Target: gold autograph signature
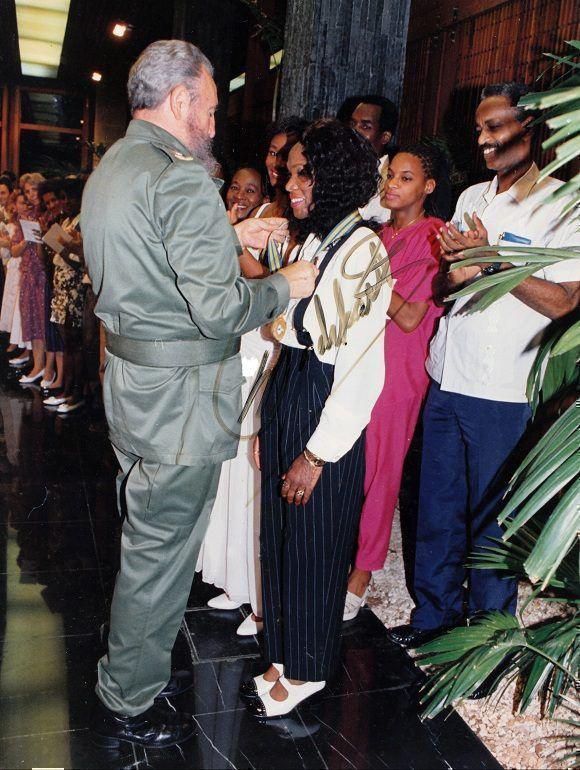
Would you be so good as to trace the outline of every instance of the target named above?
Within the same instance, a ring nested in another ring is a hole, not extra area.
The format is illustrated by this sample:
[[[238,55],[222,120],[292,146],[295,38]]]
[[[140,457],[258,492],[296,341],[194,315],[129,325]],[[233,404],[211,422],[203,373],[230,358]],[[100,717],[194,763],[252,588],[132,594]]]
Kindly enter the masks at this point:
[[[314,295],[314,306],[321,334],[318,339],[317,346],[318,352],[322,355],[333,347],[339,347],[346,343],[348,330],[361,318],[369,314],[372,306],[378,297],[381,289],[385,282],[392,285],[389,257],[381,255],[382,244],[375,233],[371,233],[355,243],[344,257],[340,269],[341,277],[347,280],[359,280],[354,293],[355,300],[351,309],[347,312],[339,278],[333,278],[333,291],[338,317],[338,322],[327,327],[324,311],[319,297]],[[349,273],[347,269],[349,261],[355,252],[368,241],[373,241],[369,246],[370,261],[363,271],[355,273]],[[368,280],[372,273],[376,273],[376,280],[371,284]]]
[[[333,347],[338,347],[346,342],[347,332],[359,319],[369,313],[373,303],[378,297],[384,283],[393,284],[389,255],[381,256],[382,244],[375,233],[370,233],[355,243],[343,258],[340,270],[341,277],[346,280],[358,280],[354,293],[355,301],[353,306],[347,313],[339,279],[335,278],[333,284],[333,291],[339,318],[338,322],[327,329],[324,313],[318,296],[314,296],[315,309],[321,332],[318,342],[318,350],[322,354]],[[259,395],[258,405],[273,368],[266,368],[269,353],[265,353],[260,364],[254,383],[237,421],[240,425]],[[355,252],[368,241],[373,241],[369,247],[370,261],[362,272],[348,273],[348,262]],[[339,389],[350,373],[372,347],[382,338],[384,327],[381,327],[350,368],[334,387],[335,391]],[[234,438],[239,438],[225,423],[221,417],[217,393],[220,376],[219,370],[214,393],[214,412],[223,429]],[[252,433],[246,436],[241,436],[242,441],[252,439],[257,433]],[[376,278],[374,284],[368,280],[374,271]],[[396,246],[391,251],[391,257],[398,250]]]

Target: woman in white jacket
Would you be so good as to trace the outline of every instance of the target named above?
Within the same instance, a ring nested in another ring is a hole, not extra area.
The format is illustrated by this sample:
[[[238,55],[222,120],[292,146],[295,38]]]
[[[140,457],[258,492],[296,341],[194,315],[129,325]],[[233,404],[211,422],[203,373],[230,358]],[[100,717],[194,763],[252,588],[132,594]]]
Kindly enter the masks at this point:
[[[261,556],[264,618],[264,655],[270,666],[264,675],[248,680],[241,687],[251,713],[258,717],[281,716],[324,687],[338,663],[342,617],[350,559],[363,499],[364,461],[364,430],[384,382],[383,331],[391,294],[388,258],[379,238],[362,220],[358,209],[372,196],[378,185],[376,158],[366,140],[336,120],[321,120],[310,126],[289,153],[287,189],[294,217],[300,226],[298,258],[315,262],[320,270],[314,295],[303,301],[291,302],[285,314],[273,323],[273,334],[281,343],[281,354],[263,399],[258,449],[262,471]]]

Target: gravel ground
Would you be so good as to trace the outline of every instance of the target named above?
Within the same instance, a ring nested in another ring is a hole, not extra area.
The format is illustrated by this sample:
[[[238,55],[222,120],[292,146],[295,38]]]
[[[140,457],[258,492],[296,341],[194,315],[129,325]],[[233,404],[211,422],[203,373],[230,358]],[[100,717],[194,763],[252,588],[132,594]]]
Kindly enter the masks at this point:
[[[561,761],[563,741],[554,740],[551,736],[570,734],[573,730],[562,724],[540,719],[538,705],[534,704],[524,716],[512,714],[513,684],[498,703],[494,695],[485,700],[467,701],[458,706],[457,711],[506,769],[562,768],[572,766]],[[392,626],[407,622],[413,605],[405,584],[400,522],[398,512],[395,517],[389,553],[384,570],[374,574],[373,585],[368,605],[386,626]],[[557,605],[536,600],[529,605],[524,616],[527,621],[535,622],[556,615]],[[530,587],[522,584],[519,592],[520,602],[528,595]]]

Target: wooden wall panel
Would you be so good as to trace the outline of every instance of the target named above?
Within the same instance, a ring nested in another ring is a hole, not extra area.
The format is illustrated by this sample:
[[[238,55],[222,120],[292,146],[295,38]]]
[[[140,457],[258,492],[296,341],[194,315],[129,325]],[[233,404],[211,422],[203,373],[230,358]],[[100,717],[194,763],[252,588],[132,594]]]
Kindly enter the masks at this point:
[[[576,0],[509,0],[505,2],[474,0],[452,6],[447,1],[415,0],[411,9],[410,36],[407,52],[399,137],[402,142],[413,142],[425,136],[445,135],[453,154],[473,177],[481,178],[484,168],[475,143],[473,118],[482,88],[486,85],[507,80],[525,81],[536,90],[545,89],[560,71],[551,68],[550,61],[543,56],[544,52],[562,53],[566,50],[565,41],[579,38],[580,26]],[[540,135],[538,139],[538,160],[544,165],[552,156],[539,152]]]
[[[5,84],[1,91],[0,118],[1,122],[0,131],[0,172],[8,168],[8,140],[9,118],[9,95],[8,88]]]

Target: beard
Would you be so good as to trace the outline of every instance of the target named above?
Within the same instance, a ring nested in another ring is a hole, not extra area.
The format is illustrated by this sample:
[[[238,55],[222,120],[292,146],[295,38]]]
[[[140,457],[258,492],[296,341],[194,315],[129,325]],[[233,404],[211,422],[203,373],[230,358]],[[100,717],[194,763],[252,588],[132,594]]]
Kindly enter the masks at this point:
[[[211,176],[219,169],[219,164],[212,152],[212,139],[201,131],[191,120],[188,126],[189,139],[188,146],[191,151],[201,163]]]

